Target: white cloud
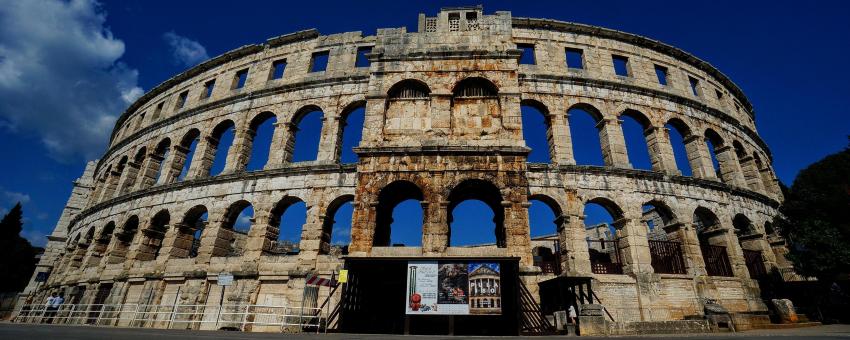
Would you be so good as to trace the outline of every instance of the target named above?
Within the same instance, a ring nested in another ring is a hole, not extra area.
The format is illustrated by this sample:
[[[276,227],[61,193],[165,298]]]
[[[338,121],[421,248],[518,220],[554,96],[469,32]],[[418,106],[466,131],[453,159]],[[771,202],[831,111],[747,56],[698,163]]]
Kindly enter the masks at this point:
[[[177,34],[172,31],[164,34],[163,39],[167,42],[171,49],[173,58],[175,62],[183,66],[194,66],[205,60],[209,59],[206,49],[198,42]]]
[[[8,204],[13,205],[19,202],[22,204],[26,204],[30,202],[32,198],[28,194],[16,192],[6,190],[2,190],[2,194],[4,201],[4,203]]]
[[[54,159],[68,161],[80,156],[90,159],[95,158],[102,152],[117,118],[132,100],[138,98],[142,91],[137,85],[138,71],[130,68],[118,61],[126,50],[123,41],[116,39],[104,25],[106,17],[94,0],[72,0],[68,2],[56,0],[0,0],[0,121],[7,130],[23,133],[37,133]]]
[[[29,241],[31,245],[38,247],[44,247],[47,242],[46,236],[48,236],[43,232],[38,230],[32,229],[28,229],[25,227],[22,231],[20,235]]]

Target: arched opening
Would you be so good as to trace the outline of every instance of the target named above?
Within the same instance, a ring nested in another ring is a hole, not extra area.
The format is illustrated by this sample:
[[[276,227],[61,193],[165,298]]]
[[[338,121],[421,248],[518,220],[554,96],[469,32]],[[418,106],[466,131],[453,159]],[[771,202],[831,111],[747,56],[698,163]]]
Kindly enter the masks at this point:
[[[161,177],[165,170],[165,160],[168,156],[171,148],[171,142],[169,138],[166,138],[159,142],[152,157],[156,172],[153,178],[153,183],[161,183]]]
[[[115,236],[116,243],[113,247],[109,257],[109,263],[122,263],[126,258],[127,252],[135,237],[139,226],[139,219],[135,214],[126,221],[120,231]]]
[[[268,162],[276,123],[277,123],[276,116],[272,113],[267,111],[259,114],[253,118],[249,125],[249,129],[245,146],[251,150],[249,159],[246,166],[246,171],[253,171],[262,170]]]
[[[323,117],[324,113],[317,106],[309,106],[300,110],[294,117],[292,121],[292,129],[290,143],[287,143],[287,155],[290,155],[290,162],[314,161],[317,159],[321,135]]]
[[[94,227],[90,226],[87,231],[83,234],[79,234],[72,244],[73,250],[71,251],[70,264],[70,268],[80,268],[82,264],[86,254],[89,247],[92,242],[94,235]]]
[[[280,255],[294,255],[300,253],[300,242],[302,234],[303,226],[306,222],[307,216],[307,208],[305,203],[299,198],[292,196],[286,196],[278,202],[272,210],[270,216],[268,237],[271,242],[267,252],[271,254]]]
[[[390,100],[399,100],[404,99],[408,100],[423,99],[429,98],[431,92],[427,84],[418,80],[411,79],[407,79],[398,82],[391,87],[387,93],[387,98]]]
[[[115,227],[115,223],[110,220],[103,228],[95,239],[92,245],[91,259],[89,261],[88,266],[93,266],[100,262],[100,261],[107,249],[112,239]]]
[[[478,77],[462,79],[454,88],[450,107],[452,134],[461,137],[473,137],[481,139],[492,138],[503,131],[501,109],[497,87],[487,79]]]
[[[753,161],[758,172],[766,193],[770,193],[775,190],[774,188],[773,179],[769,167],[763,163],[761,157],[759,157],[758,153],[754,152],[753,155]]]
[[[144,162],[147,155],[147,151],[146,147],[142,146],[137,151],[129,167],[124,171],[127,171],[126,177],[124,181],[119,189],[119,195],[122,195],[130,191],[134,186],[136,182],[139,175],[139,171]]]
[[[235,125],[233,121],[229,120],[225,120],[217,125],[213,130],[210,137],[209,150],[209,155],[214,155],[211,161],[210,169],[208,174],[211,176],[215,176],[222,173],[226,166],[228,153],[233,143],[235,135]]]
[[[595,198],[584,204],[584,225],[589,252],[592,272],[598,274],[623,274],[624,257],[620,243],[622,228],[620,222],[623,217],[622,210],[613,202],[604,198]]]
[[[470,77],[462,80],[453,88],[453,98],[470,98],[493,97],[498,96],[498,88],[490,81],[481,77]]]
[[[750,277],[754,279],[762,277],[767,273],[764,262],[762,251],[771,251],[771,248],[763,249],[763,234],[758,232],[750,219],[743,214],[736,214],[733,219],[733,225],[737,238],[742,250],[746,266],[748,270]]]
[[[623,134],[629,161],[635,169],[652,170],[652,161],[648,144],[652,126],[649,120],[645,115],[638,111],[629,109],[623,112],[621,115]]]
[[[449,203],[447,213],[449,228],[449,246],[495,246],[499,248],[507,247],[504,223],[504,209],[501,203],[503,198],[499,189],[489,181],[477,179],[470,179],[462,182],[453,188],[448,197]],[[492,233],[486,232],[492,229]]]
[[[722,176],[721,170],[721,166],[718,158],[717,151],[719,148],[723,147],[724,143],[722,137],[714,131],[708,128],[705,132],[705,141],[711,161],[714,170],[717,178],[721,179],[725,182],[726,181]]]
[[[166,210],[161,210],[152,218],[148,227],[142,230],[142,239],[136,259],[140,261],[146,261],[155,260],[159,254],[165,234],[169,226],[170,220],[170,213]]]
[[[680,225],[667,205],[658,201],[652,201],[645,203],[642,207],[642,214],[641,221],[647,226],[647,235],[651,258],[651,264],[655,273],[674,274],[683,274],[687,273],[686,263],[684,260],[684,253],[682,245],[682,238]]]
[[[328,207],[326,216],[323,222],[323,229],[322,240],[320,248],[320,253],[324,254],[339,255],[344,255],[348,254],[348,247],[351,242],[351,227],[354,208],[353,203],[354,195],[344,195],[334,200]]]
[[[178,235],[175,239],[171,256],[178,258],[193,258],[197,256],[199,251],[201,239],[204,230],[208,222],[208,212],[206,207],[202,205],[197,205],[187,211],[180,225],[178,225]]]
[[[217,256],[234,257],[243,255],[249,232],[254,220],[254,210],[252,205],[248,201],[240,200],[232,204],[226,211],[223,223],[222,228],[219,232],[218,238],[230,246],[222,253],[213,252],[213,256]]]
[[[531,150],[526,161],[533,163],[550,163],[554,156],[554,150],[552,142],[553,136],[551,128],[549,112],[543,104],[536,101],[528,100],[523,100],[521,107],[521,114],[523,130],[523,137],[526,144]]]
[[[747,153],[744,147],[738,140],[733,140],[732,146],[747,186],[750,190],[759,191],[762,189],[761,184],[760,177],[756,168],[753,160]]]
[[[541,268],[542,272],[548,274],[560,274],[560,247],[558,233],[558,225],[562,223],[562,213],[558,204],[555,200],[550,197],[542,195],[533,195],[529,197],[530,206],[528,210],[530,235],[533,249],[532,253],[534,265]]]
[[[378,195],[378,204],[376,208],[376,225],[373,246],[379,247],[421,245],[423,218],[421,203],[425,198],[421,190],[416,184],[406,181],[395,181],[384,187]],[[402,203],[406,204],[401,207],[406,215],[396,221],[399,216],[396,212]],[[418,235],[419,240],[415,241]]]
[[[728,254],[726,240],[726,231],[721,226],[719,220],[715,214],[706,208],[699,207],[695,210],[693,219],[700,244],[700,246],[705,264],[707,274],[713,276],[733,276]]]
[[[357,163],[359,157],[352,149],[358,146],[362,138],[365,115],[365,102],[359,102],[344,110],[340,122],[341,123],[339,140],[340,148],[338,158],[342,164]]]
[[[568,109],[568,120],[572,142],[574,157],[577,165],[589,165],[604,166],[605,164],[601,147],[599,130],[601,127],[602,116],[600,112],[590,105],[578,104]]]
[[[691,135],[691,130],[683,121],[674,118],[670,120],[665,124],[673,152],[675,162],[677,168],[683,176],[692,176],[692,169],[686,145],[686,141]]]
[[[430,95],[431,91],[426,84],[418,80],[406,79],[395,84],[388,90],[384,113],[383,132],[384,136],[412,136],[421,135],[430,128],[431,121],[430,116],[431,106]]]
[[[200,133],[199,129],[192,129],[184,135],[180,143],[181,148],[180,151],[182,157],[176,157],[181,163],[177,164],[176,168],[181,170],[178,176],[178,181],[184,181],[187,175],[188,175],[197,146],[199,141]]]

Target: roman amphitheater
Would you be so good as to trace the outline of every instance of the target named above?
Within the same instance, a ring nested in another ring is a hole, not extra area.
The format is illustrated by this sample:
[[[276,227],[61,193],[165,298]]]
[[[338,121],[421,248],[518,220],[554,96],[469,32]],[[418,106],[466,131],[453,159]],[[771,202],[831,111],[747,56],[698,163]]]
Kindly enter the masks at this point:
[[[512,17],[510,12],[485,13],[482,7],[443,8],[435,17],[420,13],[416,33],[403,28],[378,29],[374,36],[355,32],[325,35],[311,29],[268,39],[265,43],[240,47],[174,76],[137,99],[118,119],[106,151],[78,179],[37,270],[26,292],[39,302],[52,292],[64,292],[68,309],[65,322],[190,329],[239,328],[247,332],[306,329],[297,322],[289,328],[294,311],[314,310],[330,330],[397,333],[445,328],[442,316],[404,316],[404,264],[410,260],[486,260],[502,263],[502,316],[465,316],[457,333],[512,334],[550,325],[553,312],[578,303],[583,318],[599,317],[610,332],[644,324],[681,321],[682,327],[706,327],[706,304],[723,306],[740,329],[763,322],[767,308],[761,297],[758,278],[775,269],[789,274],[785,243],[769,225],[782,198],[767,146],[755,130],[753,107],[739,87],[712,65],[678,48],[645,37],[605,28],[553,20]],[[494,216],[479,233],[492,235],[493,243],[476,246],[452,246],[453,209],[466,200],[479,200],[491,208]],[[403,246],[392,243],[393,208],[411,198],[422,204],[421,246]],[[571,122],[584,114],[594,121],[604,165],[576,164],[573,147],[583,143]],[[311,160],[294,160],[301,123],[310,115],[322,117],[317,152]],[[531,238],[529,212],[531,202],[542,202],[556,216],[551,236]],[[351,204],[350,244],[332,243],[342,206]],[[585,205],[600,205],[612,216],[611,226],[585,226]],[[528,162],[531,149],[525,137],[545,138],[549,163]],[[306,204],[306,224],[283,227],[281,220],[289,206]],[[627,145],[622,126],[626,119],[639,123],[643,131],[643,145]],[[343,162],[343,134],[363,131],[353,150],[357,161]],[[639,146],[649,155],[651,169],[637,169],[628,155]],[[279,241],[284,228],[300,228],[300,241],[293,244]],[[271,143],[254,143],[259,126],[272,125]],[[259,147],[269,154],[255,170],[246,168]],[[247,209],[253,211],[248,228],[237,228],[238,216]],[[540,127],[529,126],[524,112],[539,113]],[[342,268],[349,269],[346,284],[333,284]],[[354,114],[362,114],[362,126],[350,123]],[[319,278],[329,279],[329,285],[306,284]],[[233,282],[219,282],[221,273],[232,275]],[[217,157],[224,161],[220,171],[212,171]]]

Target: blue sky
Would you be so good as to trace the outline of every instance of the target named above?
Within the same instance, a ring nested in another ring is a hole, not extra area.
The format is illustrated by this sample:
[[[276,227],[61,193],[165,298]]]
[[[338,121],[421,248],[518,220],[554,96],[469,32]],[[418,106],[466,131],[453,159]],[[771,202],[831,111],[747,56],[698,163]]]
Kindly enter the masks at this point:
[[[207,58],[246,44],[259,43],[275,36],[314,27],[324,34],[360,30],[373,35],[376,28],[405,26],[414,31],[419,11],[433,15],[442,6],[478,4],[483,1],[376,2],[336,1],[310,2],[228,1],[183,2],[144,0],[107,1],[99,4],[86,0],[63,2],[56,0],[0,0],[0,160],[0,214],[19,201],[24,202],[25,236],[40,246],[55,224],[71,189],[71,182],[81,174],[86,162],[102,154],[114,121],[132,99],[170,77]],[[850,36],[849,3],[837,1],[797,2],[783,1],[757,2],[725,1],[672,3],[644,1],[586,2],[518,2],[497,1],[484,3],[486,13],[508,9],[515,16],[540,17],[598,25],[647,36],[681,48],[717,66],[743,89],[755,106],[758,131],[772,149],[777,174],[787,185],[806,164],[846,147],[850,126],[848,107],[850,68],[847,63]],[[453,236],[460,243],[486,242],[492,238],[479,232],[482,219],[487,223],[493,214],[479,202],[469,201],[457,207]],[[532,235],[552,232],[551,215],[540,203],[532,203]],[[592,134],[575,150],[579,163],[596,164],[601,160]],[[420,243],[418,222],[399,225],[392,241],[411,244]],[[396,212],[400,218],[416,214],[417,205],[406,202]],[[630,149],[635,167],[646,166],[644,155],[636,148]],[[625,125],[627,144],[640,143],[633,128]],[[605,215],[590,208],[591,222]],[[587,124],[578,116],[573,124]]]

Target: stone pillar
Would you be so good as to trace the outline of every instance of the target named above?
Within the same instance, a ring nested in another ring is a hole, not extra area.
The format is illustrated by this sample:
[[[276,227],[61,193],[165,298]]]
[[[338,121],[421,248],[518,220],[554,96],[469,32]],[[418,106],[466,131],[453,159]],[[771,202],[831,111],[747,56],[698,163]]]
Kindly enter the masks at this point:
[[[561,110],[550,112],[548,116],[550,133],[548,135],[550,148],[554,149],[552,161],[553,164],[562,165],[575,165],[570,129],[568,121],[569,114],[565,114],[553,113]]]
[[[634,274],[649,273],[654,272],[651,263],[651,257],[647,235],[647,227],[639,225],[640,218],[629,217],[625,217],[613,222],[618,234],[620,256],[622,256],[623,268],[623,273],[628,274]]]
[[[298,126],[290,122],[284,124],[284,128],[282,132],[282,141],[281,156],[282,154],[281,163],[283,164],[287,164],[292,162],[295,146],[295,136],[298,130]]]
[[[300,252],[299,253],[299,261],[303,265],[310,266],[314,265],[320,251],[322,241],[323,227],[323,222],[326,217],[325,212],[327,207],[321,206],[321,193],[316,193],[314,198],[305,202],[307,205],[307,215],[305,223],[302,227],[302,234],[299,243]]]
[[[219,140],[210,136],[204,136],[200,141],[196,147],[195,153],[187,177],[188,180],[200,179],[208,177],[218,146]]]
[[[684,142],[687,154],[692,171],[692,176],[699,178],[716,180],[717,178],[707,146],[703,137],[696,135],[692,135],[684,138]]]
[[[144,190],[154,185],[157,181],[156,176],[161,164],[164,160],[163,156],[152,153],[148,155],[138,174],[138,178],[136,181],[136,186],[135,190]]]
[[[267,163],[265,164],[264,169],[273,169],[281,167],[284,161],[285,145],[289,137],[288,131],[289,129],[289,124],[275,121],[274,125],[274,129]]]
[[[101,202],[107,199],[112,198],[116,190],[118,180],[121,176],[121,172],[111,171],[110,174],[106,180],[103,189],[100,194],[101,194],[97,201],[97,202]]]
[[[592,274],[590,258],[584,226],[584,215],[574,214],[564,215],[557,217],[556,222],[558,229],[559,242],[562,270],[562,275],[571,276],[587,276]]]
[[[629,161],[621,125],[622,121],[616,118],[604,118],[597,123],[596,127],[599,132],[600,144],[602,149],[603,159],[606,166],[621,168],[632,168]]]
[[[273,235],[272,228],[277,228],[277,226],[271,226],[269,223],[271,215],[271,211],[269,207],[262,207],[258,205],[254,205],[254,218],[255,222],[249,230],[243,254],[245,258],[250,260],[259,259],[265,249],[268,249],[271,245],[270,235]]]
[[[367,100],[364,118],[364,127],[362,137],[363,142],[376,144],[381,141],[385,116],[385,103],[386,98],[376,98]]]
[[[118,183],[118,189],[114,197],[118,197],[123,195],[127,193],[129,189],[133,188],[140,169],[141,165],[131,161],[126,164],[126,165]]]
[[[329,115],[325,114],[322,119],[322,126],[317,157],[317,161],[328,163],[339,162],[338,156],[341,150],[341,136],[345,123],[339,115]]]
[[[664,230],[674,237],[671,241],[676,241],[680,242],[687,272],[690,276],[697,276],[706,275],[705,263],[701,253],[700,242],[694,225],[690,223],[675,223],[665,227]]]
[[[435,256],[445,253],[450,241],[449,238],[448,209],[449,202],[444,200],[441,195],[434,195],[430,201],[423,201],[421,204],[425,221],[423,221],[422,250],[424,256]]]
[[[743,177],[745,178],[747,185],[749,189],[760,193],[766,193],[764,186],[762,182],[761,177],[757,168],[754,160],[752,156],[748,155],[744,155],[744,157],[738,159],[740,162],[743,173]]]
[[[221,174],[228,174],[245,171],[247,165],[251,156],[254,138],[256,134],[255,130],[249,128],[237,130],[234,135],[234,141],[228,150],[225,166]]]
[[[767,195],[774,198],[778,198],[782,195],[781,190],[777,180],[775,180],[769,168],[765,167],[759,170],[760,175],[765,188]]]
[[[161,175],[163,183],[173,183],[178,181],[181,174],[188,155],[189,149],[179,145],[174,145],[168,157],[165,161],[165,166]]]
[[[724,226],[725,230],[723,237],[725,237],[727,248],[726,247],[733,273],[737,277],[749,279],[749,271],[746,264],[741,246],[737,239],[734,229],[726,226]]]
[[[734,186],[746,188],[747,187],[736,154],[731,146],[726,145],[715,149],[716,157],[720,167],[720,174],[723,182]]]
[[[231,241],[232,236],[231,231],[223,227],[223,214],[210,214],[210,219],[208,224],[204,229],[200,242],[197,258],[197,263],[202,264],[209,264],[211,257],[218,257],[227,256],[230,251]]]
[[[644,131],[645,136],[651,160],[653,170],[666,173],[670,175],[681,175],[676,163],[672,145],[669,136],[669,129],[663,126],[654,126]]]
[[[369,198],[356,196],[355,199],[351,230],[351,242],[349,250],[350,253],[366,253],[371,252],[374,237],[377,213],[376,209],[378,205],[377,197]]]
[[[502,201],[502,206],[504,210],[504,224],[507,250],[509,255],[520,258],[520,266],[529,267],[533,265],[532,251],[530,237],[528,213],[529,202]]]
[[[771,246],[764,234],[759,233],[757,234],[745,235],[739,236],[740,244],[742,249],[753,250],[761,252],[763,264],[768,273],[773,268],[778,268],[776,256],[773,251]]]

